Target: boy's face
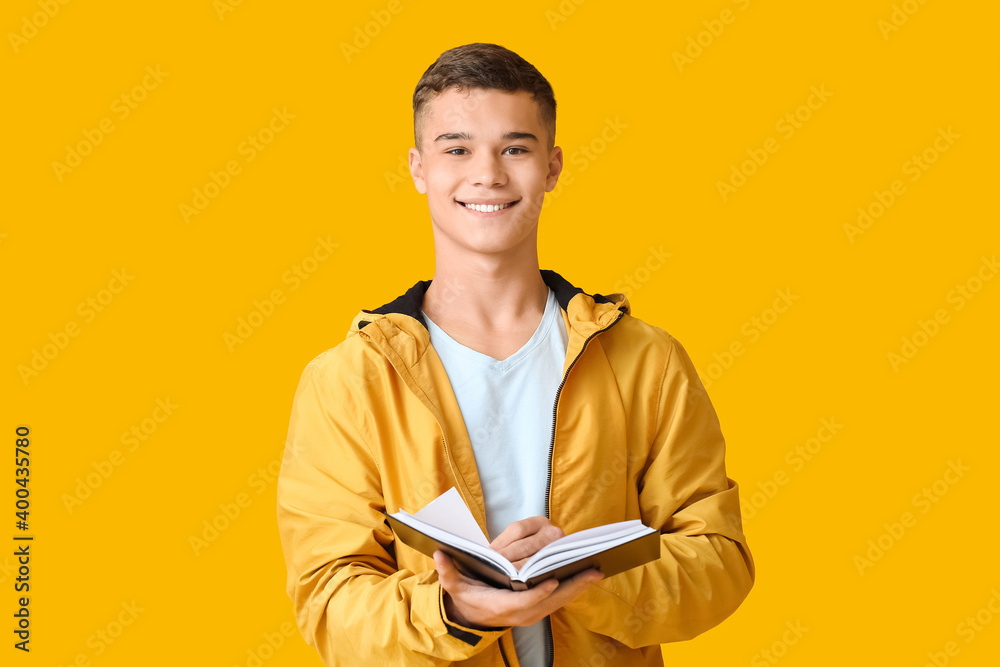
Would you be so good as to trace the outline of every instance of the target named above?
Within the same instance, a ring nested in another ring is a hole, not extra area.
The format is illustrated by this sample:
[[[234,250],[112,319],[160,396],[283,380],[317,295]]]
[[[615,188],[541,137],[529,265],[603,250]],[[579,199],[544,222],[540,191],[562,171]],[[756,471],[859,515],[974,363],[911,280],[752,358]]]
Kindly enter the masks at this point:
[[[409,154],[410,169],[417,191],[426,194],[439,250],[444,242],[480,253],[499,253],[526,243],[536,244],[535,233],[545,193],[554,188],[562,168],[562,149],[557,147],[547,150],[549,137],[540,120],[537,104],[527,92],[508,93],[500,90],[471,89],[460,93],[454,88],[442,92],[429,103],[421,134],[422,151],[411,147]],[[467,204],[507,205],[493,212],[470,209]]]

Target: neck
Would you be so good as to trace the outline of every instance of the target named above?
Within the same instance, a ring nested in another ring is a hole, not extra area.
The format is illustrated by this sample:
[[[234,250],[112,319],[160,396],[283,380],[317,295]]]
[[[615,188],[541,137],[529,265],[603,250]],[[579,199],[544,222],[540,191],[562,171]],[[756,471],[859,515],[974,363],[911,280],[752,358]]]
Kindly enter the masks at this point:
[[[438,263],[433,279],[425,294],[422,308],[433,321],[458,321],[482,331],[508,331],[527,321],[537,323],[543,314],[549,289],[541,277],[537,254],[519,259],[505,258],[501,261],[494,260],[488,256],[461,263]]]

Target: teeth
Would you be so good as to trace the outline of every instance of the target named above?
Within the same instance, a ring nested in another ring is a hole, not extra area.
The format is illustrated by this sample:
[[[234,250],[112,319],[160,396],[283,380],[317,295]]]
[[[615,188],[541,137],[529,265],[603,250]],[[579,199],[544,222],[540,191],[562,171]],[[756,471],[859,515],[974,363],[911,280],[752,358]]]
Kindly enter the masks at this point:
[[[508,207],[512,204],[490,205],[466,204],[465,203],[465,207],[480,212],[492,212],[500,210]]]

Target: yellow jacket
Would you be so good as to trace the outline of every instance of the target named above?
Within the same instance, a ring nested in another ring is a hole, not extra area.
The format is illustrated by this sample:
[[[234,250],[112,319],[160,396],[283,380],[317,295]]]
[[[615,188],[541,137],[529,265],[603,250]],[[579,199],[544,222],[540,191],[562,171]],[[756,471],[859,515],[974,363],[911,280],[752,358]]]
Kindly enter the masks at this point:
[[[471,445],[454,393],[419,310],[429,281],[420,281],[392,303],[357,314],[344,341],[313,359],[304,370],[294,398],[287,441],[277,487],[277,521],[287,569],[287,588],[302,635],[328,665],[487,665],[518,666],[510,628],[482,631],[459,626],[447,618],[433,560],[396,541],[381,512],[416,511],[455,485],[486,534],[484,501]],[[592,584],[580,597],[548,617],[554,665],[662,665],[660,643],[689,639],[718,624],[736,609],[752,587],[755,568],[742,531],[737,485],[725,475],[724,442],[717,416],[684,348],[665,331],[633,317],[624,294],[587,294],[552,271],[541,270],[543,279],[556,293],[569,334],[563,380],[555,400],[549,476],[548,516],[564,533],[635,518],[661,531],[661,559]]]

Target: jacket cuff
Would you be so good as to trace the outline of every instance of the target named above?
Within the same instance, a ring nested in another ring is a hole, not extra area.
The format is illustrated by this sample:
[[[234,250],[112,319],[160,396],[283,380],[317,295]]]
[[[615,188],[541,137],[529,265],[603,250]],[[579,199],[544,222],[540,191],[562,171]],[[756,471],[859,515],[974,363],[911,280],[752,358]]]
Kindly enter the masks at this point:
[[[445,628],[450,636],[454,637],[471,646],[482,648],[496,640],[509,629],[504,627],[480,629],[468,628],[448,618],[444,603],[444,588],[438,584],[439,593],[438,598],[440,615]]]

